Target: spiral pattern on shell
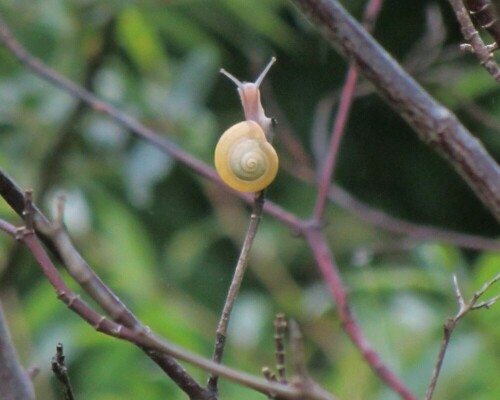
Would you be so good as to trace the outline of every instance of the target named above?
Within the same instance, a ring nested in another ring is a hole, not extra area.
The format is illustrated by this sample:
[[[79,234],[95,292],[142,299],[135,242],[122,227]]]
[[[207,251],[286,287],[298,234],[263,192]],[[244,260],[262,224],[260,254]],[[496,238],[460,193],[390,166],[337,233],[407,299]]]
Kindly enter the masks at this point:
[[[221,178],[227,185],[236,190],[243,192],[256,192],[264,189],[274,180],[277,174],[279,163],[277,155],[273,147],[267,140],[263,131],[257,123],[253,121],[244,121],[234,125],[225,132],[221,137],[216,147],[215,154],[215,166],[218,173]]]

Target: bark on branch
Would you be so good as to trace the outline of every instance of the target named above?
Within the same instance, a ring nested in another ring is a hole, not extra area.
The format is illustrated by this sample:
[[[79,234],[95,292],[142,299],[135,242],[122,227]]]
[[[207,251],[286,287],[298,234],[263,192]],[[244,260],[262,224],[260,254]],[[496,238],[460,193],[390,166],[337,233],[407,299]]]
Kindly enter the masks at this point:
[[[362,75],[373,83],[381,95],[410,125],[424,142],[445,158],[464,179],[482,202],[488,208],[498,221],[500,221],[500,168],[478,140],[461,124],[453,113],[436,101],[416,82],[404,71],[404,70],[336,1],[308,0],[294,0],[295,4],[306,14],[316,27],[320,28],[333,47],[354,65]]]
[[[20,364],[11,339],[5,319],[2,308],[0,303],[0,399],[7,400],[34,400],[35,396],[31,382],[27,373]]]

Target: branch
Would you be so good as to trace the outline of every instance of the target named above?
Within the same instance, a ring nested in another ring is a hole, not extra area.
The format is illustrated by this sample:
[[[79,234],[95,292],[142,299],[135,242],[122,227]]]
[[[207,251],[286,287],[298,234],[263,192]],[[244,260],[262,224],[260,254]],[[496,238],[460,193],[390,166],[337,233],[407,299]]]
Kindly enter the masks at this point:
[[[500,168],[476,138],[461,124],[453,113],[437,102],[406,73],[400,67],[362,28],[335,0],[328,1],[312,0],[294,0],[294,2],[324,34],[331,44],[346,58],[355,65],[360,73],[373,83],[382,96],[412,127],[423,141],[445,158],[464,179],[482,202],[489,209],[496,219],[500,221]]]
[[[248,257],[254,241],[262,216],[264,201],[264,195],[265,191],[261,191],[256,193],[252,212],[249,225],[235,270],[227,295],[216,331],[216,339],[214,348],[213,361],[220,363],[223,355],[230,316],[237,296],[249,261]],[[212,392],[217,392],[218,379],[217,375],[212,374],[208,382],[208,387]]]
[[[79,126],[80,121],[88,110],[85,103],[80,99],[78,99],[72,110],[62,123],[55,136],[55,140],[43,157],[40,164],[40,170],[38,182],[35,191],[40,199],[44,198],[45,194],[52,184],[56,182],[62,169],[61,164],[63,159],[75,145],[74,135],[76,130],[74,127]],[[83,66],[82,86],[87,90],[91,91],[94,87],[95,78],[104,64],[114,47],[114,38],[116,21],[114,17],[106,21],[101,28],[102,32],[100,36],[101,40],[97,44]]]
[[[301,398],[308,395],[311,399],[325,400],[332,399],[316,386],[306,393],[301,389],[292,388],[260,379],[246,373],[235,370],[199,356],[198,355],[165,340],[155,334],[148,329],[141,329],[142,325],[130,327],[124,324],[118,323],[96,312],[67,286],[54,265],[39,242],[34,231],[25,227],[18,228],[0,218],[0,230],[17,239],[28,248],[40,266],[44,274],[56,291],[58,298],[83,319],[98,331],[110,336],[128,341],[138,346],[147,352],[155,354],[163,358],[167,355],[170,359],[174,358],[185,361],[218,375],[266,394],[271,393],[276,393],[290,399]],[[193,399],[200,399],[213,400],[213,393],[196,385],[192,390],[199,390],[196,395],[189,395]],[[29,209],[25,210],[29,218],[35,221],[36,226],[41,218],[35,206],[28,202]],[[77,252],[73,257],[80,257]]]
[[[500,42],[500,22],[498,18],[495,5],[489,0],[463,0],[463,4],[468,10],[472,18],[479,26],[487,31],[495,41],[494,46],[496,51]]]
[[[124,325],[136,332],[145,332],[147,329],[127,307],[97,275],[75,248],[67,232],[63,228],[62,221],[63,203],[59,201],[57,221],[53,223],[49,222],[43,213],[32,203],[31,196],[25,196],[13,180],[0,169],[0,194],[7,202],[26,222],[25,232],[33,233],[33,229],[42,236],[42,240],[64,265],[70,275],[86,292],[116,323]],[[187,394],[193,399],[198,397],[202,394],[208,397],[208,392],[197,383],[175,360],[170,357],[146,348],[141,349]],[[25,203],[25,207],[29,207],[29,210],[21,209],[21,203]]]
[[[393,233],[423,239],[440,241],[466,248],[485,250],[500,250],[500,240],[483,237],[434,227],[410,222],[390,215],[384,212],[374,208],[364,203],[338,185],[333,185],[329,193],[329,198],[337,204],[348,210],[363,221],[370,224]]]
[[[314,220],[320,221],[326,207],[328,198],[328,194],[334,174],[334,170],[341,142],[345,129],[354,97],[357,82],[358,74],[355,68],[351,65],[348,70],[340,98],[338,109],[331,137],[330,148],[320,178],[317,198],[314,213]],[[367,3],[364,15],[364,25],[366,29],[373,29],[374,24],[380,10],[382,4],[382,0],[372,0]]]
[[[59,343],[56,348],[56,354],[53,356],[51,364],[52,370],[59,381],[63,389],[64,400],[74,400],[74,396],[65,362],[65,357],[63,351],[63,347],[62,343]]]
[[[276,351],[275,349],[276,366],[278,377],[279,382],[287,384],[286,369],[286,356],[284,346],[284,339],[285,333],[288,327],[288,323],[286,319],[284,314],[278,314],[275,318],[274,324],[275,328],[275,333],[274,335]]]
[[[332,134],[329,152],[320,178],[318,196],[313,214],[312,225],[306,230],[305,234],[317,263],[328,287],[337,305],[339,316],[343,324],[344,329],[361,353],[367,363],[384,382],[404,399],[416,399],[405,385],[383,364],[378,355],[370,346],[365,339],[359,326],[353,316],[348,299],[347,291],[326,241],[323,233],[316,229],[324,212],[329,193],[338,151],[345,127],[353,98],[357,80],[357,73],[352,65],[348,71],[344,88],[343,88]],[[365,12],[368,27],[372,28],[376,17],[381,6],[381,1],[375,0],[368,2]]]
[[[312,380],[308,377],[303,346],[303,337],[298,324],[293,320],[287,321],[285,314],[280,313],[276,315],[274,322],[275,330],[274,338],[275,340],[275,347],[276,367],[278,376],[268,367],[263,367],[262,371],[267,380],[271,382],[280,382],[281,384],[288,385],[298,388],[304,393],[314,392],[335,400],[335,397],[327,393]],[[284,342],[286,332],[290,334],[290,345],[292,357],[292,364],[294,368],[294,374],[291,379],[287,379],[286,364],[286,358]],[[280,396],[276,396],[274,393],[269,396],[270,399],[281,400],[285,399]]]
[[[332,182],[328,195],[329,200],[347,210],[363,222],[395,234],[404,235],[419,239],[439,241],[452,244],[460,247],[481,250],[500,250],[500,240],[431,226],[413,222],[400,218],[395,217],[364,202],[337,184]],[[269,90],[265,96],[272,100],[273,105],[272,109],[273,115],[279,115],[280,127],[279,133],[282,144],[286,138],[285,144],[292,160],[301,160],[288,163],[281,162],[281,164],[288,173],[302,181],[311,185],[315,183],[315,174],[307,157],[305,149],[296,138],[282,111]],[[492,120],[489,126],[500,130],[500,123],[496,126]],[[471,104],[465,111],[473,110]],[[480,122],[485,122],[483,118]],[[279,157],[283,159],[283,154]]]
[[[0,305],[0,398],[4,400],[16,400],[20,399],[27,400],[34,400],[35,396],[32,384],[28,374],[20,364],[10,336],[1,304]]]
[[[235,370],[202,357],[170,342],[160,337],[151,331],[136,331],[113,321],[95,311],[66,285],[56,268],[41,245],[34,233],[21,230],[0,218],[0,229],[11,236],[16,238],[27,247],[56,291],[58,298],[97,331],[116,338],[124,340],[146,349],[168,355],[177,359],[182,360],[235,382],[266,394],[271,393],[276,393],[290,399],[300,399],[304,397],[316,400],[331,400],[330,396],[326,395],[324,391],[314,387],[314,391],[306,393],[298,389],[266,381],[244,372]],[[210,397],[199,397],[199,399],[214,399]]]
[[[370,367],[388,386],[406,400],[415,400],[416,398],[409,390],[389,369],[382,361],[379,356],[366,340],[354,316],[349,302],[347,290],[343,282],[332,254],[326,241],[323,233],[311,225],[305,232],[305,236],[309,244],[327,286],[336,303],[340,320],[345,331]]]
[[[469,14],[464,6],[463,0],[449,0],[449,1],[455,12],[458,21],[461,27],[462,34],[467,42],[468,44],[462,46],[462,49],[472,51],[477,57],[481,64],[494,79],[498,82],[500,82],[500,68],[493,58],[492,50],[494,50],[498,46],[496,42],[493,46],[486,46],[474,26],[470,18]],[[487,2],[481,1],[483,5]]]
[[[448,346],[453,332],[458,322],[471,311],[484,308],[488,309],[500,299],[500,295],[496,295],[488,300],[477,303],[478,301],[491,286],[500,280],[500,273],[483,285],[483,287],[474,293],[469,302],[465,301],[458,284],[457,277],[453,274],[453,282],[458,305],[459,305],[459,309],[457,313],[453,318],[449,318],[444,326],[444,332],[439,353],[437,359],[432,375],[430,384],[426,393],[425,400],[431,400],[434,392]]]
[[[223,189],[242,199],[249,204],[254,203],[251,195],[238,192],[227,187],[219,178],[213,168],[194,157],[182,149],[169,139],[148,128],[132,117],[113,106],[109,103],[98,98],[88,90],[72,82],[49,68],[39,59],[27,52],[13,36],[5,22],[0,17],[0,43],[24,66],[38,76],[71,95],[73,97],[79,99],[87,104],[95,111],[106,115],[116,123],[124,127],[134,135],[150,143],[169,155],[176,160],[203,177],[218,184]],[[300,220],[274,203],[267,201],[264,207],[264,211],[275,218],[285,223],[294,230],[298,230]]]

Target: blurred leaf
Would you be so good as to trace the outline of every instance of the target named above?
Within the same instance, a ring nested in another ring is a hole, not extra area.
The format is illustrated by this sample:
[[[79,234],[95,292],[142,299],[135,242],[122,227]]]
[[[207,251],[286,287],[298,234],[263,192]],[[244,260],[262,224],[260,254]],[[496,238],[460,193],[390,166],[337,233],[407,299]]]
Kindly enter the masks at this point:
[[[190,17],[189,12],[187,16],[175,9],[165,9],[164,11],[151,13],[150,18],[154,21],[165,36],[167,41],[184,50],[190,51],[194,48],[201,47],[207,48],[208,47],[215,51],[217,50],[217,44],[213,38],[194,20]]]
[[[144,207],[150,205],[152,200],[154,185],[161,179],[165,177],[173,167],[173,160],[166,154],[150,144],[141,142],[135,145],[129,155],[128,160],[125,165],[125,179],[128,193],[131,200],[137,207]]]
[[[236,17],[254,30],[270,40],[275,45],[287,51],[291,51],[297,42],[294,32],[278,17],[276,10],[279,2],[272,0],[263,1],[256,4],[243,0],[217,0],[230,12]]]
[[[464,262],[459,251],[454,246],[435,243],[427,243],[419,246],[416,250],[415,255],[423,266],[437,276],[447,275],[451,278],[451,273],[464,266]]]
[[[149,21],[144,13],[137,7],[130,6],[122,10],[117,20],[117,32],[119,41],[137,65],[145,72],[152,72],[158,69],[158,65],[162,65],[162,70],[167,68],[165,55],[161,46],[161,41],[157,31],[155,30],[155,26]]]
[[[463,98],[471,100],[477,99],[491,93],[497,89],[493,83],[490,76],[484,72],[483,68],[478,66],[470,69],[467,74],[464,74],[454,87],[453,91],[459,95],[458,99]]]
[[[213,231],[212,219],[200,221],[192,225],[185,226],[183,229],[179,229],[169,242],[165,250],[166,262],[171,276],[177,280],[183,281],[188,278],[198,270],[204,267],[204,257],[207,250],[217,238]]]
[[[155,278],[154,273],[156,261],[152,244],[140,220],[131,212],[125,208],[122,202],[103,189],[99,189],[90,194],[94,204],[95,215],[101,235],[101,244],[105,243],[106,263],[100,269],[107,277],[109,285],[139,302],[144,293],[155,289]]]
[[[469,282],[465,285],[459,279],[459,283],[465,296],[466,300],[470,299],[474,292],[478,291],[488,282],[500,273],[500,254],[491,252],[483,254],[477,261],[474,267],[473,273]],[[472,317],[480,321],[483,327],[482,331],[484,336],[495,341],[500,338],[500,328],[496,322],[500,316],[500,303],[497,302],[488,309],[481,309],[474,312]],[[500,282],[497,282],[488,289],[478,301],[487,301],[500,293]]]

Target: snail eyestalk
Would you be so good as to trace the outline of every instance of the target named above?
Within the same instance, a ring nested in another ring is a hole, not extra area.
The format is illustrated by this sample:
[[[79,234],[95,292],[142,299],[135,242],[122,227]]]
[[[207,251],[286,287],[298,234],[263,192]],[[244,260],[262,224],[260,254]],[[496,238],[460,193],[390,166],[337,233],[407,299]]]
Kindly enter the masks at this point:
[[[276,62],[276,58],[274,57],[272,57],[270,61],[260,75],[255,82],[256,87],[260,87],[260,85],[270,69],[275,62]]]
[[[237,86],[245,116],[245,119],[257,122],[265,133],[266,137],[269,142],[272,142],[273,134],[273,124],[272,119],[266,116],[261,103],[259,87],[263,80],[267,75],[272,65],[276,62],[276,58],[272,57],[270,61],[258,77],[255,82],[242,82],[224,69],[221,69],[220,72],[233,82]]]

